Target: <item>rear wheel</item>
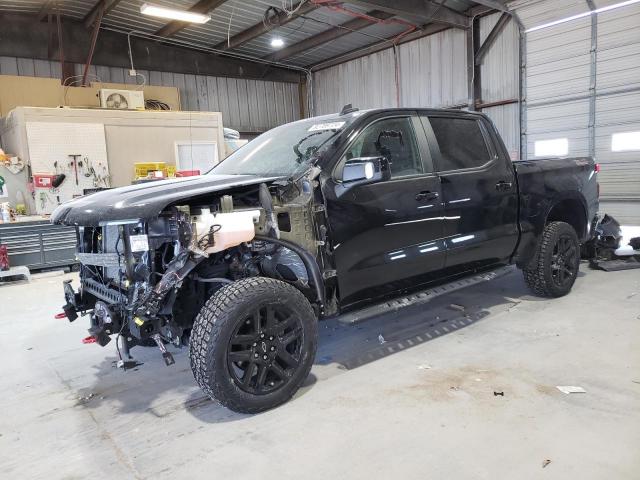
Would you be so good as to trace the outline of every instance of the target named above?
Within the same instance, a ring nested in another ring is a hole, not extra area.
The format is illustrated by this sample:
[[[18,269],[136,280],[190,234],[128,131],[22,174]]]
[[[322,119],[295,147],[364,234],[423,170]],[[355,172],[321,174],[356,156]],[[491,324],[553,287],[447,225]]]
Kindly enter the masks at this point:
[[[576,279],[579,270],[580,256],[580,247],[577,235],[573,227],[565,222],[552,222],[545,226],[533,264],[523,270],[525,281],[530,289],[539,295],[547,297],[558,297],[566,295],[571,289]]]
[[[275,407],[289,400],[307,377],[314,359],[317,343],[317,321],[311,305],[301,292],[287,283],[269,278],[255,277],[237,281],[218,290],[206,303],[196,318],[191,335],[190,346],[191,367],[196,381],[206,394],[230,409],[242,413],[255,413]]]

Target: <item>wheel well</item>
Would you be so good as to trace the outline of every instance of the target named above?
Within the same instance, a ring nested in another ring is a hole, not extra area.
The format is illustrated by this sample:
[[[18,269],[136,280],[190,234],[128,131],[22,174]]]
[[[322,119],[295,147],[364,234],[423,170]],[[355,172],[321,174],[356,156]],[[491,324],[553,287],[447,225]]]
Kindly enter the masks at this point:
[[[572,226],[581,240],[585,237],[587,225],[586,215],[583,206],[579,200],[573,199],[565,199],[554,205],[547,217],[546,224],[556,221],[560,221],[565,222]]]

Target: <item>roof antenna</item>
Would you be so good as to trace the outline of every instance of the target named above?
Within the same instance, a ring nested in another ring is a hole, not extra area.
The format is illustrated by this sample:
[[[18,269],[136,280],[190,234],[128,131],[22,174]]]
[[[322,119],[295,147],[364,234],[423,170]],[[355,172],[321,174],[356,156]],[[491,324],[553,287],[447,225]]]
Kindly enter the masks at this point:
[[[359,109],[352,106],[352,104],[348,104],[344,105],[340,113],[341,116],[344,115],[358,111],[359,111]]]

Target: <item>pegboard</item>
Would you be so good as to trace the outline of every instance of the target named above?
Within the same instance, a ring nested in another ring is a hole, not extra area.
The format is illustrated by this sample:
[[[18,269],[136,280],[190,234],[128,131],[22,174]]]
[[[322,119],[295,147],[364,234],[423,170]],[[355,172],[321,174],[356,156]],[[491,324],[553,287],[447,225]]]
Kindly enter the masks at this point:
[[[58,189],[35,188],[35,201],[37,214],[50,214],[61,203],[82,195],[84,189],[110,186],[104,125],[92,123],[26,122],[30,166],[32,174],[47,174],[54,175],[63,173],[67,176]],[[77,156],[77,178],[72,158],[72,154]]]

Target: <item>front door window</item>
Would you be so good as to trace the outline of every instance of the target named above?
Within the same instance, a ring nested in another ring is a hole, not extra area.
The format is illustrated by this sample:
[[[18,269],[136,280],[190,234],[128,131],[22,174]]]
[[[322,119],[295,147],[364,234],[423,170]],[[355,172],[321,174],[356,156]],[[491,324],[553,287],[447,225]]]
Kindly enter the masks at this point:
[[[412,123],[410,117],[401,117],[381,120],[369,125],[350,146],[345,154],[345,160],[366,157],[386,157],[390,164],[391,177],[396,178],[420,174],[424,173],[422,164]]]

